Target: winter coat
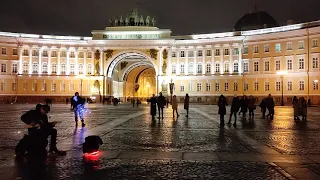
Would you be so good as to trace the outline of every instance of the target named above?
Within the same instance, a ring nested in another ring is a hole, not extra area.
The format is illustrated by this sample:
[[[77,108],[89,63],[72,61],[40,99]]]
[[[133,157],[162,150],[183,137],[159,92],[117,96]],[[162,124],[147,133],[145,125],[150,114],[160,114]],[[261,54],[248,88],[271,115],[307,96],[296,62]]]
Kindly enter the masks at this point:
[[[146,101],[150,102],[150,115],[155,116],[156,114],[157,99],[154,97],[153,97],[148,100]]]
[[[219,111],[218,109],[218,114],[223,115],[227,114],[226,113],[226,110],[227,102],[225,98],[221,98],[223,99],[219,99],[218,103]]]
[[[241,104],[240,105],[240,101],[238,97],[234,97],[232,101],[231,108],[231,112],[238,112],[240,108]]]
[[[177,99],[173,98],[171,104],[172,102],[172,109],[174,109],[174,110],[178,108],[178,106]]]
[[[254,110],[256,108],[255,105],[254,100],[252,99],[248,99],[247,103],[248,101],[248,109],[250,110]]]
[[[184,109],[187,110],[189,109],[189,96],[186,96],[184,102]]]
[[[163,108],[164,108],[164,107],[166,104],[166,100],[164,96],[159,96],[157,99],[157,101],[158,107]]]
[[[306,100],[302,100],[301,102],[300,100],[300,108],[301,114],[302,116],[306,116],[307,114],[307,109],[308,105]]]
[[[297,99],[293,101],[294,116],[295,117],[297,117],[301,115],[300,108],[300,104],[298,99]]]

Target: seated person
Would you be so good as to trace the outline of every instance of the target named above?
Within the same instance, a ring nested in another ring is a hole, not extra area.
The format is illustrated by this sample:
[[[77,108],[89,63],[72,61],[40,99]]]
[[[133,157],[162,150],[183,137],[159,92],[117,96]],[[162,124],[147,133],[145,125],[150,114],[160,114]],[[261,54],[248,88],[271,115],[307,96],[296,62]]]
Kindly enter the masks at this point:
[[[51,153],[55,153],[60,155],[64,155],[67,153],[63,151],[59,151],[56,146],[57,130],[53,128],[55,126],[57,122],[49,122],[47,113],[51,110],[50,109],[49,105],[43,105],[39,104],[36,106],[36,110],[31,110],[26,113],[21,117],[22,121],[29,125],[28,130],[29,134],[35,133],[39,133],[39,135],[42,135],[46,137],[51,136],[50,147],[49,152]]]

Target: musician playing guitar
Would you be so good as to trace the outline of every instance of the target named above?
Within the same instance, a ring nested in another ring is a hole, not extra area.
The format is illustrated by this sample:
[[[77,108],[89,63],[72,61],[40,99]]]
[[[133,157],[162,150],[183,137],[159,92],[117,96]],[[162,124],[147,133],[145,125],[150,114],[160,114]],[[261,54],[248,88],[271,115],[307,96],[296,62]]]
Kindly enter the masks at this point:
[[[43,136],[47,138],[48,138],[49,135],[51,137],[50,146],[49,152],[55,154],[64,155],[67,153],[66,152],[58,150],[56,145],[57,131],[54,127],[55,126],[57,122],[49,122],[47,113],[48,114],[50,110],[50,106],[38,104],[36,107],[36,110],[31,110],[21,116],[21,120],[27,124],[27,126],[29,134],[34,133],[36,133]]]

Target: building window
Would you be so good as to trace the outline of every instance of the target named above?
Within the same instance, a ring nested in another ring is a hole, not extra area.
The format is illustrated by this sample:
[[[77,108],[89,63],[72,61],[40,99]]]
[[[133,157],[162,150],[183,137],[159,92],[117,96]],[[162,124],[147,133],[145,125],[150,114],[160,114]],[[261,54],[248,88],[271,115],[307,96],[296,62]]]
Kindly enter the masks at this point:
[[[91,87],[90,84],[87,84],[87,92],[90,92]]]
[[[12,66],[12,73],[17,73],[18,72],[17,69],[18,71],[18,67],[17,63],[13,63]]]
[[[76,52],[72,51],[70,53],[70,58],[75,58],[75,53]]]
[[[318,63],[318,58],[316,57],[313,58],[312,67],[315,69],[319,68],[318,67],[319,61]]]
[[[247,55],[248,53],[248,46],[245,46],[244,49],[244,54]]]
[[[35,50],[35,48],[32,52],[32,56],[38,56],[38,50]]]
[[[6,85],[3,81],[1,84],[1,91],[6,91]]]
[[[264,52],[270,52],[269,45],[264,45]]]
[[[292,82],[293,81],[288,81],[287,84],[287,89],[288,91],[292,91],[292,85],[293,87]]]
[[[180,57],[185,57],[185,51],[180,51]]]
[[[61,51],[60,56],[61,57],[66,57],[67,56],[66,51]]]
[[[304,81],[299,81],[299,90],[304,90]]]
[[[211,91],[211,84],[210,83],[206,83],[206,91],[209,92]]]
[[[92,58],[92,53],[93,52],[89,51],[87,53],[87,58]]]
[[[198,50],[198,57],[202,57],[203,55],[203,51],[202,50]]]
[[[60,87],[60,91],[63,92],[65,92],[66,87],[65,89],[65,83],[62,83]]]
[[[238,62],[234,62],[233,69],[234,72],[237,73],[238,73],[239,69],[239,65]]]
[[[259,53],[259,47],[258,46],[254,46],[254,53]]]
[[[244,65],[243,69],[244,67],[244,72],[249,72],[249,69],[248,62],[244,62],[243,66]]]
[[[220,49],[216,49],[215,52],[215,56],[220,56]]]
[[[83,64],[81,62],[79,65],[79,74],[83,74]]]
[[[188,51],[188,57],[194,57],[194,51]]]
[[[218,61],[215,65],[215,71],[216,73],[220,73],[220,63]]]
[[[239,49],[238,48],[234,48],[234,55],[239,55]]]
[[[171,55],[172,57],[176,57],[176,52],[172,52]]]
[[[7,49],[6,48],[2,48],[2,55],[6,55],[7,53]]]
[[[259,91],[259,86],[258,82],[255,82],[254,85],[254,91]]]
[[[87,66],[87,74],[91,75],[92,73],[92,64],[89,63]]]
[[[313,47],[318,47],[318,39],[314,39],[313,42]]]
[[[287,70],[292,70],[292,60],[287,60]]]
[[[280,61],[278,59],[276,62],[276,70],[279,71],[281,67],[280,65]]]
[[[184,74],[185,70],[184,68],[184,64],[180,64],[180,73],[183,74]]]
[[[189,83],[189,92],[192,92],[192,83]]]
[[[279,43],[275,45],[275,51],[277,52],[281,52],[281,44]]]
[[[182,83],[180,86],[180,92],[184,92],[184,85]]]
[[[6,73],[7,72],[6,69],[6,64],[5,63],[1,63],[1,71],[2,73]]]
[[[216,92],[220,91],[220,84],[219,83],[215,83],[215,91],[218,91]]]
[[[17,49],[13,49],[12,54],[13,56],[17,56],[18,54],[18,50]]]
[[[246,81],[244,84],[244,91],[248,91],[248,83]]]
[[[82,51],[78,53],[78,58],[84,58],[84,51],[83,53]]]
[[[298,49],[304,49],[304,41],[299,41],[298,44]]]
[[[292,46],[292,42],[288,42],[287,45],[287,50],[292,50],[293,49]]]
[[[32,91],[37,91],[37,83],[32,83]]]
[[[51,91],[54,92],[56,92],[56,84],[54,83],[52,83]]]
[[[42,73],[48,73],[48,66],[46,62],[45,61],[42,65]]]
[[[57,73],[57,64],[56,63],[52,63],[52,73],[55,73],[53,74]]]
[[[313,83],[313,90],[318,90],[319,89],[318,85],[318,81],[316,79]]]
[[[27,83],[24,82],[23,85],[23,91],[26,91],[27,89]]]
[[[201,92],[202,91],[202,87],[201,83],[197,83],[197,92]]]
[[[200,73],[198,74],[202,73],[202,64],[200,62],[197,67],[197,73]]]
[[[226,82],[224,85],[224,91],[228,91],[229,89],[229,84]]]
[[[48,84],[44,83],[42,85],[42,91],[47,91],[47,85]]]
[[[276,84],[276,91],[280,91],[281,87],[281,82],[277,81]]]
[[[61,71],[60,69],[61,73],[62,74],[66,74],[66,64],[65,63],[61,63]]]
[[[23,50],[23,56],[29,56],[29,51],[27,50]]]
[[[255,72],[259,71],[259,63],[258,62],[254,62],[254,70]]]
[[[13,82],[15,83],[12,83],[12,91],[16,91],[17,83]]]
[[[193,74],[193,63],[189,63],[188,68],[188,72],[189,74]]]
[[[74,84],[72,82],[70,85],[70,91],[74,91]]]
[[[210,50],[206,50],[206,56],[210,57],[212,53],[212,51]]]
[[[234,82],[234,90],[235,92],[238,91],[238,83],[236,82]]]
[[[211,65],[212,64],[208,63],[206,65],[206,73],[211,73]]]
[[[265,61],[265,71],[270,71],[270,62],[269,61]]]
[[[33,62],[32,67],[32,73],[38,73],[38,69],[39,71],[38,66],[38,62]]]
[[[229,55],[229,49],[224,49],[224,55]]]
[[[75,64],[70,64],[70,74],[75,74]]]
[[[172,64],[172,73],[176,73],[176,64]]]
[[[48,57],[48,51],[43,51],[42,55],[44,56],[42,57]]]
[[[23,65],[23,73],[28,73],[28,62],[24,62]]]
[[[299,59],[299,70],[303,70],[304,68],[304,59]]]
[[[52,51],[51,53],[51,57],[57,57],[57,51]]]
[[[265,82],[265,91],[269,91],[270,87],[269,82]]]
[[[229,72],[229,64],[230,63],[226,62],[224,64],[224,72]]]

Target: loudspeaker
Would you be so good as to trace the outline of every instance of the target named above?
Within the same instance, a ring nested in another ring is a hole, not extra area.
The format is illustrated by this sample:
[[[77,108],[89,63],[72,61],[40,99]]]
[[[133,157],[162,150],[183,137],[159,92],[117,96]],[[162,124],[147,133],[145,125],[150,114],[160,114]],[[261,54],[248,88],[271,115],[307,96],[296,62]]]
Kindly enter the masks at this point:
[[[89,153],[87,154],[96,153],[99,149],[100,145],[104,144],[103,143],[100,137],[98,136],[89,136],[85,138],[85,141],[83,145],[83,153]]]

